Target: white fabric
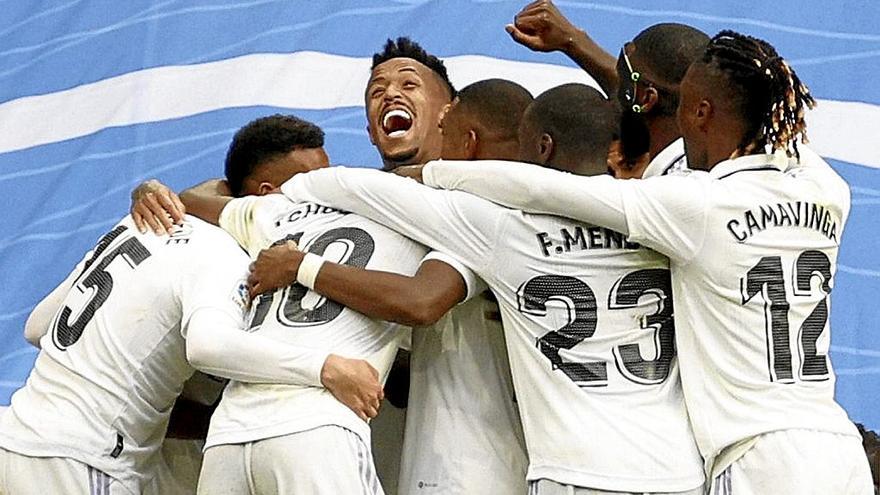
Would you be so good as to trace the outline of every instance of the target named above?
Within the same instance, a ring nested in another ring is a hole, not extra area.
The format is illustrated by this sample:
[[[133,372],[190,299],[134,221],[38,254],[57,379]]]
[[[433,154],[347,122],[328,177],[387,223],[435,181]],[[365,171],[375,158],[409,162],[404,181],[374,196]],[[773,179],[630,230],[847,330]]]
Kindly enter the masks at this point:
[[[709,173],[693,172],[686,176],[665,176],[642,181],[620,181],[576,176],[524,166],[507,167],[491,163],[433,163],[424,170],[425,182],[442,187],[463,188],[488,199],[543,212],[562,214],[579,220],[618,225],[623,217],[629,237],[670,257],[675,298],[676,338],[682,366],[682,382],[695,435],[709,469],[721,451],[757,434],[780,429],[801,428],[855,435],[857,431],[833,397],[835,377],[827,356],[831,330],[823,315],[828,309],[823,281],[832,286],[839,243],[850,206],[849,187],[821,158],[805,149],[803,163],[794,167],[781,155],[755,155],[722,162]],[[804,346],[802,326],[815,309],[809,328],[813,334]],[[777,303],[775,310],[771,302],[784,298],[789,308]],[[490,187],[490,183],[505,183],[505,187]]]
[[[128,490],[124,484],[102,472],[74,459],[59,457],[29,457],[0,448],[0,495],[47,495],[51,494],[78,495],[136,495]]]
[[[419,261],[426,253],[425,248],[380,225],[356,215],[311,203],[294,203],[279,194],[235,199],[227,204],[220,217],[220,223],[253,257],[277,240],[292,239],[305,251],[321,255],[331,261],[410,275],[416,271]],[[377,371],[384,382],[396,353],[401,333],[397,325],[376,321],[324,298],[297,283],[270,294],[265,294],[252,304],[251,331],[275,341],[354,358],[366,359]],[[231,380],[211,421],[206,446],[247,442],[303,431],[325,425],[339,425],[360,434],[369,443],[369,426],[323,388],[268,384],[251,384]]]
[[[754,445],[744,455],[714,478],[709,493],[713,495],[873,495],[874,491],[869,464],[859,438],[847,435],[798,429],[789,429],[760,435]]]
[[[297,282],[310,289],[314,289],[316,279],[321,268],[325,261],[322,257],[311,253],[306,253],[303,258],[299,267],[296,278]]]
[[[324,426],[304,431],[242,444],[212,446],[206,450],[197,494],[210,495],[383,495],[383,490],[376,476],[370,449],[360,436],[346,429],[335,426]]]
[[[701,486],[704,477],[684,407],[672,340],[671,314],[657,316],[669,301],[668,260],[629,242],[618,233],[556,217],[530,215],[500,207],[465,193],[430,190],[409,180],[370,170],[336,168],[296,176],[281,188],[285,194],[320,201],[373,218],[425,244],[452,255],[478,273],[498,297],[529,457],[528,480],[547,478],[565,484],[622,491],[681,491]],[[662,359],[654,360],[660,340],[665,341]],[[552,354],[553,345],[565,348]]]
[[[466,286],[466,294],[461,303],[468,301],[488,289],[487,285],[473,271],[453,257],[439,251],[434,250],[430,252],[423,258],[422,263],[429,260],[435,260],[445,263],[457,271],[462,278]]]
[[[652,159],[644,171],[641,179],[672,174],[681,174],[688,170],[683,138],[678,138],[666,147]]]
[[[409,400],[398,490],[399,495],[438,493],[524,493],[526,489],[525,475],[528,463],[518,409],[514,399],[510,368],[501,325],[487,318],[487,312],[497,312],[497,306],[480,296],[487,285],[455,257],[434,250],[422,260],[434,259],[446,262],[460,273],[469,289],[466,299],[429,328],[413,328]]]
[[[546,479],[542,479],[536,481],[530,482],[529,487],[528,495],[701,495],[705,495],[705,488],[702,486],[691,490],[676,492],[667,492],[663,494],[656,492],[637,492],[639,493],[627,492],[598,490],[589,488],[583,488],[560,484]]]
[[[399,495],[415,495],[469,493],[525,493],[527,459],[518,409],[514,398],[510,367],[501,324],[486,318],[487,311],[497,311],[496,306],[479,295],[452,309],[431,327],[413,329],[409,401],[398,491]]]
[[[225,314],[202,309],[196,312],[190,320],[186,336],[186,356],[192,366],[207,373],[243,382],[289,384],[322,387],[320,374],[329,352],[296,346],[270,339],[258,334],[241,332],[242,320]]]
[[[42,349],[25,386],[13,395],[11,407],[0,419],[0,447],[26,455],[71,457],[96,468],[126,484],[132,492],[140,493],[163,440],[170,411],[185,382],[195,370],[186,362],[183,333],[191,315],[201,310],[228,313],[230,318],[242,320],[246,303],[241,294],[248,261],[233,240],[219,229],[192,217],[170,237],[140,234],[128,216],[117,225],[114,236],[104,236],[103,252],[87,263],[75,279],[48,332],[41,340]]]
[[[431,161],[423,167],[422,176],[424,184],[432,187],[469,192],[501,205],[533,213],[541,213],[578,218],[581,211],[588,208],[593,219],[590,223],[603,226],[623,234],[627,233],[625,215],[616,179],[609,176],[585,177],[548,169],[532,164],[491,160],[477,161],[447,161]],[[589,197],[581,196],[583,180],[589,180],[594,186],[589,189]],[[574,208],[570,213],[565,208]]]
[[[157,463],[156,473],[141,495],[191,495],[196,492],[199,474],[203,458],[202,449],[205,443],[200,440],[194,440],[166,438],[161,449],[161,458]]]

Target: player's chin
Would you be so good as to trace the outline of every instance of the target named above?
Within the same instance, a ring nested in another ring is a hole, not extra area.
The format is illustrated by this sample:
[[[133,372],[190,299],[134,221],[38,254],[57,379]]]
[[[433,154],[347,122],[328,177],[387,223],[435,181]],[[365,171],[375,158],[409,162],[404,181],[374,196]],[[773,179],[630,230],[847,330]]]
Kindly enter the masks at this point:
[[[395,163],[395,166],[409,165],[419,152],[419,147],[417,143],[411,142],[397,142],[398,141],[384,145],[380,145],[380,149],[385,162]]]

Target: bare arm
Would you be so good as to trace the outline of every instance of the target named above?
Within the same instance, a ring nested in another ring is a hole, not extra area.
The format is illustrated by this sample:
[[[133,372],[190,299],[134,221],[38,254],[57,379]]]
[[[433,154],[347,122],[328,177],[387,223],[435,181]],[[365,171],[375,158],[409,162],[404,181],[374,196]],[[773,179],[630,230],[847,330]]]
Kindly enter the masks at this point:
[[[618,77],[616,69],[616,58],[601,47],[584,31],[579,29],[570,22],[550,0],[537,0],[527,5],[517,14],[513,23],[506,26],[507,31],[515,41],[533,50],[542,52],[559,51],[563,52],[579,66],[593,76],[608,96],[615,94],[618,84]]]
[[[213,179],[192,187],[184,191],[180,195],[180,200],[185,207],[187,212],[203,220],[215,225],[219,225],[220,214],[225,206],[233,199],[228,185],[226,181],[221,179]]]
[[[468,289],[460,273],[448,264],[437,260],[426,260],[413,277],[389,272],[370,270],[334,263],[326,262],[322,265],[315,282],[314,290],[324,296],[370,317],[399,323],[410,326],[422,326],[434,323],[450,309],[464,299]],[[304,255],[291,241],[262,251],[253,265],[248,284],[252,296],[292,284],[296,279]]]

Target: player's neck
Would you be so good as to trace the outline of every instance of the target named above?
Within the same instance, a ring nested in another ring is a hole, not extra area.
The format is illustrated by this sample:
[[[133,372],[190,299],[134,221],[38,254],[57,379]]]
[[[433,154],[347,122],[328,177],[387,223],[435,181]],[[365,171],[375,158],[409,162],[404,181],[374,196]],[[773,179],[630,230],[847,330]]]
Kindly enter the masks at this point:
[[[673,142],[681,137],[681,134],[674,116],[661,116],[647,120],[647,124],[650,134],[650,140],[649,153],[652,160],[655,157]]]

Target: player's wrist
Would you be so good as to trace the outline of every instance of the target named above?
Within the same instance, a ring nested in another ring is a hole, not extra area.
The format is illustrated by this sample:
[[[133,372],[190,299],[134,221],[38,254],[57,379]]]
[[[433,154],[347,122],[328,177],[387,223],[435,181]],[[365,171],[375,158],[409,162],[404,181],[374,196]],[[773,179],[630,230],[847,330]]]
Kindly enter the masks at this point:
[[[310,289],[314,289],[315,283],[319,272],[325,261],[323,258],[312,253],[305,253],[303,256],[296,274],[296,280],[302,285]]]

